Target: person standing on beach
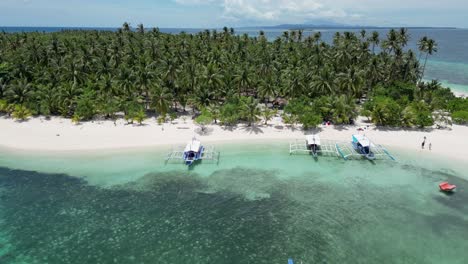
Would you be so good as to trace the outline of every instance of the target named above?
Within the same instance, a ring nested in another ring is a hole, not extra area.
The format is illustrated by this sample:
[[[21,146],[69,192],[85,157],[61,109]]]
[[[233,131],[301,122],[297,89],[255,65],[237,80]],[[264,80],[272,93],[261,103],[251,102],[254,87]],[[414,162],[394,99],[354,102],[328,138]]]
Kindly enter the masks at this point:
[[[423,150],[426,142],[426,137],[424,137],[424,139],[421,145],[421,146]]]
[[[429,149],[431,152],[432,148],[432,143],[430,141],[429,145]]]

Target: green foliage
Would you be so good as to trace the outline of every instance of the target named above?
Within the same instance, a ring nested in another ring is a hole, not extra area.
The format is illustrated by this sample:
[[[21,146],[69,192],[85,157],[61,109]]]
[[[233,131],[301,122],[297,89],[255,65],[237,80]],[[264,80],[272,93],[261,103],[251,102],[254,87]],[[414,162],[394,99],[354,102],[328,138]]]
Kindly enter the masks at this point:
[[[9,64],[5,62],[1,62],[0,65],[0,78],[6,78],[8,74],[8,73],[10,70],[10,66]]]
[[[142,125],[143,122],[147,117],[145,110],[142,108],[141,107],[138,111],[134,112],[133,117],[133,121],[138,122],[139,125]]]
[[[27,119],[32,115],[30,110],[24,106],[22,105],[17,105],[14,107],[14,111],[12,113],[12,117],[15,119],[23,121]]]
[[[5,100],[0,100],[0,113],[7,113],[8,111],[8,107],[9,105],[7,101]]]
[[[306,130],[310,128],[314,128],[321,124],[323,120],[321,116],[313,112],[307,111],[305,113],[299,116],[299,122],[304,126],[302,127]]]
[[[395,82],[390,85],[386,86],[384,86],[380,85],[376,87],[374,92],[374,96],[379,97],[389,97],[393,99],[394,100],[407,100],[412,101],[414,100],[414,96],[416,89],[416,85],[411,83]]]
[[[431,112],[427,105],[424,102],[420,101],[421,102],[414,102],[409,105],[405,110],[405,114],[406,118],[405,118],[410,125],[414,125],[420,127],[432,126],[434,123]]]
[[[432,126],[434,124],[434,120],[432,117],[432,113],[429,108],[428,105],[421,101],[419,102],[414,102],[409,106],[410,110],[413,114],[413,124],[420,127]]]
[[[298,116],[296,115],[285,113],[282,116],[282,118],[284,123],[293,127],[298,123]]]
[[[82,119],[82,117],[75,113],[72,117],[71,122],[77,125],[79,124]]]
[[[111,98],[109,99],[108,99],[103,102],[101,102],[100,109],[101,114],[102,114],[107,118],[111,118],[109,119],[115,120],[116,116],[116,114],[119,110],[119,102],[116,100],[112,98]]]
[[[371,112],[371,116],[372,122],[378,125],[387,126],[402,126],[402,110],[400,106],[394,99],[387,97],[377,97],[372,100],[373,101],[369,101],[364,105],[364,109]]]
[[[175,112],[171,112],[169,115],[169,117],[171,121],[171,123],[175,120],[177,119],[177,114]]]
[[[206,32],[172,35],[155,31],[148,33],[141,24],[134,33],[126,23],[118,32],[102,31],[66,31],[52,34],[46,33],[10,33],[0,34],[0,100],[5,100],[10,105],[23,105],[35,113],[46,115],[60,115],[87,120],[99,114],[114,119],[117,111],[123,111],[128,122],[133,122],[135,116],[144,111],[154,111],[161,116],[187,106],[195,111],[206,108],[216,124],[218,118],[224,125],[233,125],[245,120],[250,126],[258,121],[261,115],[267,123],[272,112],[261,112],[258,106],[259,99],[268,102],[272,97],[291,101],[286,107],[287,117],[292,123],[301,122],[306,127],[313,127],[320,119],[331,121],[336,124],[349,124],[357,117],[355,101],[365,94],[368,98],[385,97],[391,98],[390,106],[396,109],[395,101],[400,107],[399,114],[415,101],[424,100],[430,110],[447,108],[452,112],[462,110],[450,91],[433,82],[415,87],[423,72],[415,52],[407,49],[408,32],[404,29],[391,31],[385,36],[374,33],[368,37],[351,32],[335,35],[332,44],[322,43],[319,33],[304,39],[301,31],[288,32],[273,42],[268,42],[264,36],[257,38],[241,37],[223,32]],[[425,37],[417,46],[424,56],[424,61],[438,49],[435,41]],[[429,122],[414,117],[415,110],[411,106],[405,113],[409,121],[424,124]],[[394,117],[385,112],[386,117],[378,121],[387,124],[395,124]],[[385,111],[380,104],[366,111]],[[363,112],[368,116],[377,116],[382,113]],[[376,52],[375,46],[382,44],[382,49]]]
[[[157,123],[158,125],[162,125],[166,120],[165,116],[161,115],[157,118]]]
[[[201,132],[202,134],[206,132],[206,126],[211,124],[213,122],[213,118],[209,112],[205,109],[204,109],[200,115],[194,120],[196,124],[198,124],[201,128]]]
[[[220,107],[216,104],[211,104],[207,109],[208,113],[209,112],[213,119],[215,123],[216,125],[220,117]]]
[[[243,119],[244,119],[248,122],[248,126],[250,126],[254,123],[256,123],[259,119],[260,113],[261,115],[260,109],[258,105],[259,104],[258,100],[257,100],[252,97],[241,97],[240,100],[241,105],[240,110],[240,114]]]
[[[95,103],[93,99],[94,94],[90,93],[91,94],[84,95],[78,99],[77,104],[75,111],[75,115],[79,116],[81,120],[89,120],[93,118],[95,116],[96,112]]]
[[[220,110],[220,120],[222,124],[227,125],[233,125],[237,124],[241,117],[239,111],[240,113],[240,107],[238,103],[234,102],[230,102],[228,103],[223,105]]]
[[[372,115],[372,111],[371,111],[368,109],[361,109],[360,114],[360,115],[365,117],[369,120],[370,120]]]
[[[270,108],[266,108],[261,111],[261,115],[265,123],[265,125],[268,125],[268,121],[269,121],[277,114],[277,110],[269,109]]]
[[[456,111],[452,113],[452,119],[454,123],[458,124],[467,125],[468,123],[468,111]]]
[[[203,110],[201,114],[196,118],[195,119],[195,123],[201,126],[205,126],[210,125],[213,121],[213,119],[210,113],[205,109],[206,110]]]
[[[454,98],[448,102],[447,107],[448,110],[453,113],[459,111],[468,111],[468,98]]]

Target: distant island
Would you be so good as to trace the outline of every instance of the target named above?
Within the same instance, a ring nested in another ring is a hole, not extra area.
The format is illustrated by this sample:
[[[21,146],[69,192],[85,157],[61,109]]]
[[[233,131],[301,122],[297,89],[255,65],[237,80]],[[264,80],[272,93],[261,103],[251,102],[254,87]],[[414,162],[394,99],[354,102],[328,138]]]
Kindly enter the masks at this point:
[[[303,30],[308,31],[306,30],[329,29],[368,29],[366,30],[375,29],[382,29],[382,30],[395,28],[399,28],[402,26],[373,26],[353,25],[334,23],[328,23],[324,24],[283,24],[271,26],[252,26],[242,27],[238,29],[269,29],[292,30]],[[458,29],[455,27],[420,27],[414,26],[416,27],[404,27],[410,30],[413,29]]]

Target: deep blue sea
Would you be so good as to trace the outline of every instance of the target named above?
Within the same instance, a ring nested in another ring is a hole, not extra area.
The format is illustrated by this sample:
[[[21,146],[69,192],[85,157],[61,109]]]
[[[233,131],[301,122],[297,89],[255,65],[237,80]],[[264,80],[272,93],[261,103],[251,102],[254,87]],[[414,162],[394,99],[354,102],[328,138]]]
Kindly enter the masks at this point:
[[[468,93],[468,29],[409,29],[411,37],[409,47],[417,51],[417,42],[422,36],[427,36],[436,40],[438,44],[438,52],[429,59],[424,78],[425,80],[437,79],[445,85],[458,92]],[[0,27],[0,31],[11,32],[55,32],[67,29],[102,30],[109,30],[113,31],[118,28],[100,28],[56,27]],[[322,39],[330,43],[335,32],[354,31],[359,33],[360,29],[316,29],[304,32],[305,37],[318,31],[322,32]],[[161,31],[167,33],[179,33],[183,31],[189,33],[197,33],[204,29],[176,28],[160,28]],[[270,41],[282,35],[283,29],[263,29]],[[256,29],[236,29],[236,34],[247,34],[250,36],[257,36],[261,28]],[[368,32],[376,30],[381,34],[381,39],[388,31],[388,29],[369,29]]]

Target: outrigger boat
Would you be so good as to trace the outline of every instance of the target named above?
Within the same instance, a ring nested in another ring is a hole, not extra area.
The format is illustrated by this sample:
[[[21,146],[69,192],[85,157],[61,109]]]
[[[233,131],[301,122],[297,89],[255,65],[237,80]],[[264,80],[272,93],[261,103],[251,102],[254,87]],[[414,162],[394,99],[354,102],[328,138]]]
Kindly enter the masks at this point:
[[[186,165],[190,166],[195,162],[201,159],[203,154],[204,148],[201,144],[202,143],[194,138],[186,145],[183,156]]]
[[[317,157],[318,153],[319,152],[321,148],[320,137],[317,135],[307,135],[306,138],[306,142],[307,148],[314,157]]]
[[[375,156],[371,149],[372,142],[365,136],[363,135],[353,135],[352,138],[352,143],[353,147],[359,154],[363,156],[369,160],[375,160]]]

